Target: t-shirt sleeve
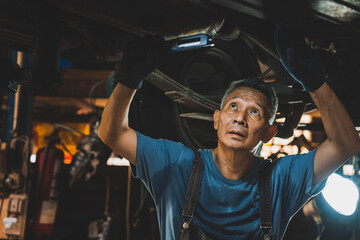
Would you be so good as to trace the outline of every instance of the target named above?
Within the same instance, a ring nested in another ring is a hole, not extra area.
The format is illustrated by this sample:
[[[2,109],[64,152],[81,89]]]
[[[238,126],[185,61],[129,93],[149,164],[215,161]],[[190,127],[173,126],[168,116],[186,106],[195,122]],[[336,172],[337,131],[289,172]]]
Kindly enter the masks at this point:
[[[154,139],[137,132],[137,138],[136,167],[132,164],[132,172],[133,176],[142,180],[152,195],[156,202],[161,197],[163,192],[168,186],[170,182],[178,180],[173,178],[177,178],[182,175],[189,175],[185,173],[182,173],[183,169],[191,169],[192,161],[194,159],[195,155],[192,150],[188,148],[181,143],[162,139]],[[184,161],[184,159],[189,159],[189,161]]]
[[[275,162],[272,174],[273,187],[275,195],[275,199],[281,199],[283,207],[287,210],[288,217],[293,215],[299,209],[312,197],[318,194],[323,188],[325,186],[326,180],[325,180],[312,186],[314,159],[316,150],[317,149],[305,154],[290,155],[279,159]]]

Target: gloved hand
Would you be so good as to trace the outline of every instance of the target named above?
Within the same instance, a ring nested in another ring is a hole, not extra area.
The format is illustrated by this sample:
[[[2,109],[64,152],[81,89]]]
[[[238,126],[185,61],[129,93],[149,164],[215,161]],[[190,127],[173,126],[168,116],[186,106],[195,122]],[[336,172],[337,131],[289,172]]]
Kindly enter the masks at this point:
[[[129,42],[126,47],[121,61],[115,67],[114,79],[116,83],[119,82],[128,87],[134,89],[138,89],[141,87],[143,79],[145,79],[157,66],[163,47],[164,43],[164,39],[159,36],[152,36],[148,35],[143,38],[133,42]]]
[[[323,67],[321,59],[319,53],[315,50],[311,49],[305,42],[304,37],[297,33],[293,30],[291,31],[280,26],[278,26],[276,30],[274,35],[275,39],[276,48],[279,55],[282,63],[285,68],[295,80],[301,84],[306,90],[311,92],[316,90],[321,87],[328,77],[328,75],[325,71]]]

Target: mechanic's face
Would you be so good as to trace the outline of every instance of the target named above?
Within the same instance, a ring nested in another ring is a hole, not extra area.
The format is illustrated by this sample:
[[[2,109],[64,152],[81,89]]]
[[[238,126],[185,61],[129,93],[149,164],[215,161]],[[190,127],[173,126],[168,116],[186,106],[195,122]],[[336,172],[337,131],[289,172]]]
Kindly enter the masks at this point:
[[[269,109],[269,102],[266,96],[258,90],[246,87],[241,87],[232,91],[227,97],[223,105],[223,110],[216,110],[214,114],[214,127],[217,131],[218,143],[235,150],[239,150],[252,151],[260,141],[267,142],[276,134],[276,126],[269,125],[269,113],[267,109]]]

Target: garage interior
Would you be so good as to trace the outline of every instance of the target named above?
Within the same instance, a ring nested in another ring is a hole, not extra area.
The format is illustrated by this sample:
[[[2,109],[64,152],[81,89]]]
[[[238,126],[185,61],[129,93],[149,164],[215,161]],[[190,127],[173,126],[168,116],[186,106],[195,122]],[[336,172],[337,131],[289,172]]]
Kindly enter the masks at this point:
[[[33,1],[16,0],[0,2],[0,141],[0,239],[103,239],[147,239],[156,240],[160,239],[155,206],[152,198],[140,180],[131,177],[129,162],[110,150],[97,136],[102,111],[112,90],[114,79],[114,66],[121,60],[126,44],[148,34],[163,36],[170,47],[183,41],[206,38],[207,44],[181,51],[168,49],[156,70],[148,76],[136,94],[130,110],[129,121],[131,127],[148,136],[178,141],[192,148],[215,148],[217,135],[213,127],[212,112],[219,107],[221,97],[232,80],[255,76],[260,76],[274,87],[279,98],[279,108],[276,119],[279,132],[275,138],[262,146],[260,156],[275,160],[281,156],[308,152],[319,146],[326,138],[320,115],[310,97],[282,66],[274,48],[273,34],[276,24],[290,24],[294,30],[304,33],[313,48],[321,50],[330,74],[329,83],[345,106],[356,128],[360,132],[360,65],[360,2],[343,0],[295,1],[291,4],[283,1],[209,0],[198,1],[172,0],[97,1],[67,0],[58,2],[53,0]],[[360,176],[360,151],[336,171],[334,178],[335,193],[328,190],[312,199],[292,218],[285,235],[284,240],[314,239],[360,239],[360,206],[359,198]]]

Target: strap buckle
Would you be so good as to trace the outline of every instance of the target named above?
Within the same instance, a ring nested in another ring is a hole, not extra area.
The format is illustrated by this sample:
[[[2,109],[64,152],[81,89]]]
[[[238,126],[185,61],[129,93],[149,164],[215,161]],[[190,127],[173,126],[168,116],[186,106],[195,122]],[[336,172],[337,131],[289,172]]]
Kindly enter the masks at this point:
[[[185,229],[189,228],[190,222],[192,221],[193,217],[193,215],[192,214],[188,214],[184,212],[186,211],[182,211],[183,227]]]

